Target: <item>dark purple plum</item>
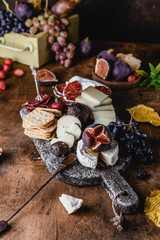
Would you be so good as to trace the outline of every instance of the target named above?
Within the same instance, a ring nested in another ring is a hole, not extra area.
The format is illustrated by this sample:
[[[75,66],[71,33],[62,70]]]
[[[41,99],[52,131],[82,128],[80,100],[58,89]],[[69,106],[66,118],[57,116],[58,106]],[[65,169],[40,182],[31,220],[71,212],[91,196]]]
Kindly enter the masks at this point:
[[[112,71],[113,77],[114,79],[118,81],[126,80],[129,75],[131,75],[132,71],[131,72],[131,68],[128,63],[127,63],[123,61],[116,61],[114,64],[113,69],[113,73]]]
[[[34,13],[34,9],[33,4],[32,4],[28,2],[20,1],[22,2],[16,2],[15,8],[15,12],[17,17],[20,21],[24,21],[29,18],[33,17]]]

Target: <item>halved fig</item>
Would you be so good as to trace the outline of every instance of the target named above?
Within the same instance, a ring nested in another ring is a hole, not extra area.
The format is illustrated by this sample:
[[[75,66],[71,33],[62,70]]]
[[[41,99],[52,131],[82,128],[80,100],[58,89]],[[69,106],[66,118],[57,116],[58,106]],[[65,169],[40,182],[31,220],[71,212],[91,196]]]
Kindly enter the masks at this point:
[[[110,63],[106,60],[101,58],[102,59],[97,59],[96,61],[95,70],[95,74],[99,77],[105,80],[108,76],[109,73],[111,69],[111,67]]]
[[[103,125],[99,124],[91,124],[93,125],[89,125],[84,131],[82,136],[82,140],[85,146],[92,150],[92,151],[99,152],[104,151],[108,149],[112,140],[111,134],[107,127]]]
[[[55,82],[59,82],[58,81],[56,78],[55,74],[49,70],[45,69],[41,69],[37,71],[37,83],[40,85],[50,85]]]

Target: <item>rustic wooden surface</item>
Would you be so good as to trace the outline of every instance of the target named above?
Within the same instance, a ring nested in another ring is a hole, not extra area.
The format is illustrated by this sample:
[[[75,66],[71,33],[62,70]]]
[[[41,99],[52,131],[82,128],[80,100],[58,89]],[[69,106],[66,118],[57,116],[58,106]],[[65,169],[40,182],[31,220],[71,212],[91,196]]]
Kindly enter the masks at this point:
[[[139,207],[135,213],[124,216],[125,220],[125,230],[119,233],[109,220],[114,217],[111,205],[111,201],[107,194],[101,186],[85,187],[81,188],[68,185],[56,179],[51,182],[16,216],[11,221],[9,231],[0,236],[0,239],[7,240],[67,240],[122,240],[136,240],[140,239],[151,240],[160,240],[160,229],[154,226],[152,222],[146,217],[143,211],[145,197],[150,196],[150,192],[160,188],[159,176],[160,168],[160,128],[152,126],[148,124],[139,124],[140,129],[145,130],[149,136],[148,143],[154,150],[157,161],[149,165],[140,165],[133,164],[124,175],[126,179],[137,193],[140,199],[140,203]],[[0,219],[7,219],[50,175],[42,162],[30,160],[30,155],[35,149],[31,139],[25,136],[21,125],[22,121],[19,115],[19,111],[22,103],[32,99],[36,96],[33,79],[28,66],[14,63],[14,68],[20,67],[25,70],[25,76],[21,78],[14,77],[13,70],[6,79],[7,87],[6,91],[0,91],[0,145],[3,149],[4,153],[0,160]],[[60,82],[68,80],[75,75],[79,75],[87,78],[91,78],[91,74],[95,59],[95,55],[100,50],[107,48],[113,47],[116,52],[131,52],[143,61],[142,68],[148,70],[148,62],[152,62],[155,66],[159,61],[160,45],[125,43],[108,43],[95,44],[95,50],[93,56],[87,59],[78,59],[75,65],[69,69],[64,69],[57,63],[48,63],[45,67],[55,72]],[[125,91],[114,90],[112,94],[113,102],[118,117],[125,121],[129,121],[129,115],[125,109],[140,103],[153,107],[160,113],[160,90],[148,89],[137,87],[137,88]],[[72,215],[68,215],[61,204],[58,198],[63,193],[84,199],[84,203],[81,209]],[[137,179],[136,174],[139,169],[143,169],[147,171],[150,176],[148,180],[144,181]],[[41,93],[52,93],[52,87],[40,87]]]

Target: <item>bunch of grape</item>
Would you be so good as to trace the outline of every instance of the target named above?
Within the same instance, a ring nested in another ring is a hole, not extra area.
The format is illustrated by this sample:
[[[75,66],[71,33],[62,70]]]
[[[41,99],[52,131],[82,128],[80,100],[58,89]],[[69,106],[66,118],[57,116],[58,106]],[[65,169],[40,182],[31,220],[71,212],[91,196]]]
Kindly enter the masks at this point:
[[[32,19],[27,19],[25,22],[25,26],[29,28],[29,33],[31,34],[35,34],[42,31],[49,33],[48,40],[48,41],[51,46],[51,51],[53,51],[55,55],[55,60],[59,62],[61,62],[59,63],[67,68],[71,66],[75,55],[75,51],[76,47],[73,43],[68,43],[68,32],[67,28],[69,24],[69,21],[65,18],[61,18],[57,15],[52,13],[53,12],[48,11],[48,13],[44,13]]]
[[[138,129],[137,128],[137,122],[133,121],[129,124],[124,124],[124,122],[119,120],[110,123],[108,127],[111,132],[114,139],[118,142],[120,150],[120,154],[125,157],[128,155],[132,155],[134,159],[135,159],[139,162],[144,164],[152,162],[154,159],[152,150],[148,147],[147,146],[145,141],[147,137],[146,133]]]
[[[5,33],[9,33],[11,31],[18,33],[23,32],[28,32],[28,30],[25,26],[18,18],[14,16],[14,14],[10,12],[6,12],[5,10],[1,10],[0,8],[0,37],[4,35]]]

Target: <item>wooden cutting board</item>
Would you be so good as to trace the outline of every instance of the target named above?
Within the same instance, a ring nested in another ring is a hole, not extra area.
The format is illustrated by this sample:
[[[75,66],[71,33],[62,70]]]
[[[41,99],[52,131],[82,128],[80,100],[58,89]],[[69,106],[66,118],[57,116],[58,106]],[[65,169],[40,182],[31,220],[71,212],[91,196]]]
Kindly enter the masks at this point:
[[[66,183],[77,186],[81,186],[94,185],[101,184],[109,195],[109,196],[114,202],[118,209],[124,213],[130,213],[135,211],[138,205],[139,200],[137,195],[132,188],[123,177],[121,174],[128,168],[131,162],[131,157],[125,158],[120,158],[114,166],[110,167],[102,166],[95,169],[88,168],[81,165],[77,159],[73,164],[57,175],[58,179]],[[35,146],[47,168],[50,173],[53,173],[58,166],[62,159],[63,158],[58,158],[52,153],[51,149],[51,145],[49,141],[42,140],[36,139],[32,139]],[[21,109],[20,113],[21,117],[27,114],[27,109]],[[76,153],[76,148],[75,151]]]

